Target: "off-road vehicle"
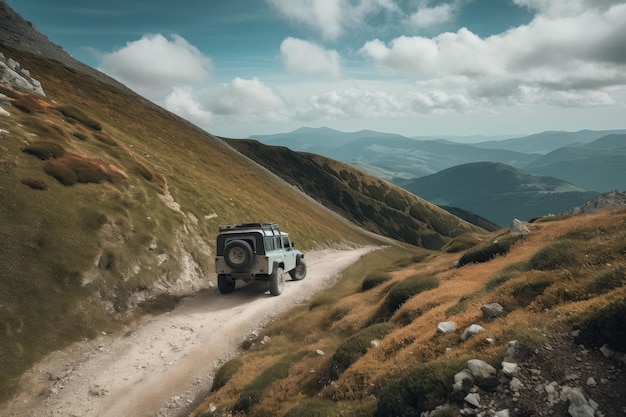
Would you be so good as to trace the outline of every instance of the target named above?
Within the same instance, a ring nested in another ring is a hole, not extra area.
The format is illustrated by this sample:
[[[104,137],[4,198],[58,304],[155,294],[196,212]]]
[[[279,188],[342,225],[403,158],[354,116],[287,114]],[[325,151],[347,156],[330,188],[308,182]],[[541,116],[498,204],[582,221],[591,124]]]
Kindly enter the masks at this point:
[[[306,266],[303,253],[298,250],[294,249],[294,243],[289,238],[288,234],[280,230],[277,222],[262,222],[258,223],[233,224],[220,226],[216,246],[216,268],[218,288],[223,295],[232,292],[235,288],[237,279],[246,282],[257,280],[269,281],[270,294],[277,296],[282,293],[285,283],[284,273],[288,272],[293,280],[302,280],[306,275]]]

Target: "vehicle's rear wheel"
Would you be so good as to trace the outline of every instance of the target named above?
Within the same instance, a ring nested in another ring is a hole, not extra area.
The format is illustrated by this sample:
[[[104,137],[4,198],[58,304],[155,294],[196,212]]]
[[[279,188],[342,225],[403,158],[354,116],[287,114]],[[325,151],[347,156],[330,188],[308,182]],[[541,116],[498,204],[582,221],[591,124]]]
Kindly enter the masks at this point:
[[[226,275],[222,274],[218,274],[217,278],[218,286],[220,293],[225,294],[233,292],[235,288],[236,284],[235,280],[230,280]]]
[[[246,241],[240,240],[234,240],[225,245],[224,252],[224,259],[228,266],[236,270],[244,270],[250,267],[254,259],[252,247]]]
[[[297,263],[295,268],[289,272],[290,275],[293,280],[301,280],[305,278],[307,273],[307,268],[304,259],[299,259]]]
[[[269,284],[270,290],[271,295],[278,296],[283,292],[285,281],[283,270],[281,267],[275,267],[274,270],[270,276],[269,280]]]

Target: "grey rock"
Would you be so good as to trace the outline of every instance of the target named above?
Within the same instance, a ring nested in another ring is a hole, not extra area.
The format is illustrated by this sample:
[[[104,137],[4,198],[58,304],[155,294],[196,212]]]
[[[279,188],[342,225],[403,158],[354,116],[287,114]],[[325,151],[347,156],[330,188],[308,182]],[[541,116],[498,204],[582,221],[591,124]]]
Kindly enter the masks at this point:
[[[518,371],[519,367],[517,363],[515,363],[503,361],[502,364],[502,370],[505,375],[511,377],[516,375]]]
[[[461,339],[464,341],[476,334],[483,331],[484,329],[483,327],[477,324],[472,324],[464,330],[463,335],[462,333]]]
[[[456,326],[454,322],[440,322],[437,328],[437,332],[441,334],[448,334],[452,333],[456,331]]]
[[[499,317],[504,313],[504,309],[503,306],[498,303],[493,303],[489,304],[486,304],[482,306],[481,307],[481,312],[482,310],[484,316],[488,318],[495,318]]]
[[[454,375],[454,381],[453,388],[454,392],[462,392],[469,393],[470,390],[474,383],[474,378],[471,372],[467,369],[463,369],[463,370],[459,372]]]
[[[464,399],[466,403],[475,408],[479,408],[480,406],[480,395],[477,393],[470,393],[466,395]]]
[[[585,397],[582,393],[578,388],[573,388],[568,395],[568,399],[570,403],[568,410],[569,414],[573,417],[594,417],[595,411],[589,404]]]
[[[520,220],[515,218],[513,220],[509,229],[509,234],[522,235],[528,234],[531,232],[530,231],[526,225],[521,221]]]

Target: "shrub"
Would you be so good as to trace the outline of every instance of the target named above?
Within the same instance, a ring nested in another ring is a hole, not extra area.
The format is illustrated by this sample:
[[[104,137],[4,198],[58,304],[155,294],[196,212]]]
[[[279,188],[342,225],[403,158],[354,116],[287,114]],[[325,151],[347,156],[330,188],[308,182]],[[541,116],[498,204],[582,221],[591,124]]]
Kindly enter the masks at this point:
[[[296,355],[292,355],[285,357],[264,371],[254,380],[243,388],[233,408],[234,413],[242,412],[247,414],[253,406],[259,403],[265,390],[272,384],[277,381],[287,377],[291,366],[295,361],[299,360],[303,357],[302,353]]]
[[[57,109],[66,117],[72,119],[79,122],[88,127],[94,130],[101,131],[102,127],[99,122],[96,121],[88,116],[80,110],[72,106],[62,106]]]
[[[522,271],[524,268],[522,264],[510,264],[487,281],[485,285],[485,289],[490,291],[503,284],[515,276],[517,272]]]
[[[622,300],[607,306],[596,313],[596,314],[581,325],[579,334],[576,339],[576,342],[592,347],[600,347],[605,344],[611,349],[622,352],[626,352],[626,300]]]
[[[454,374],[465,366],[461,358],[451,361],[438,363],[432,362],[425,364],[416,364],[404,370],[398,375],[393,376],[387,383],[379,383],[383,388],[378,397],[379,399],[375,413],[376,417],[396,416],[411,417],[418,417],[423,412],[434,408],[447,402],[453,380]]]
[[[509,252],[514,243],[515,243],[524,235],[506,235],[500,237],[487,245],[482,245],[467,252],[460,258],[458,265],[461,266],[471,263],[481,263],[489,261],[499,255],[504,255]]]
[[[30,178],[26,178],[21,180],[22,183],[27,186],[33,189],[38,190],[47,190],[48,188],[48,184],[44,181]]]
[[[38,141],[33,143],[22,149],[23,152],[37,157],[42,160],[48,160],[54,158],[59,158],[65,154],[65,150],[59,145],[55,143],[47,141]]]
[[[86,141],[88,139],[86,135],[84,133],[80,132],[74,132],[73,135],[76,138],[82,141]]]
[[[590,285],[588,292],[595,294],[602,294],[613,290],[626,284],[626,267],[618,267],[618,268],[603,272],[596,277]]]
[[[374,272],[369,275],[363,280],[362,285],[362,291],[366,291],[375,287],[381,284],[390,280],[391,279],[391,275],[385,272]]]
[[[513,289],[512,294],[515,298],[518,304],[522,306],[526,306],[530,304],[550,286],[553,283],[545,279],[541,279],[531,282],[527,282],[520,285]]]
[[[471,233],[465,233],[456,237],[446,244],[442,249],[444,251],[448,253],[455,253],[463,251],[476,246],[480,242],[479,238],[475,235]]]
[[[392,287],[386,297],[383,305],[386,313],[390,316],[403,304],[412,297],[424,291],[435,288],[439,285],[438,279],[433,276],[412,275]]]
[[[577,265],[577,251],[571,241],[556,241],[546,246],[535,253],[529,261],[529,268],[536,270],[555,270]]]
[[[361,330],[347,339],[338,347],[331,360],[331,377],[335,379],[369,350],[371,341],[377,339],[381,339],[394,329],[394,325],[387,323],[378,323]]]
[[[235,357],[225,363],[219,368],[215,374],[212,384],[210,392],[214,392],[218,390],[224,386],[240,368],[242,364],[242,359]]]

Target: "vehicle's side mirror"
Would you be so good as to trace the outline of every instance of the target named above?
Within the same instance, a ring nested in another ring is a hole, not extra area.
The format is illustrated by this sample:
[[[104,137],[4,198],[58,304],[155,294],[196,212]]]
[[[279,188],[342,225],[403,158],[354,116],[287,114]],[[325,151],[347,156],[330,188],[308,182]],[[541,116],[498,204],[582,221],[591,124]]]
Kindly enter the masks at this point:
[[[295,241],[291,241],[291,247],[294,248],[295,248]]]

